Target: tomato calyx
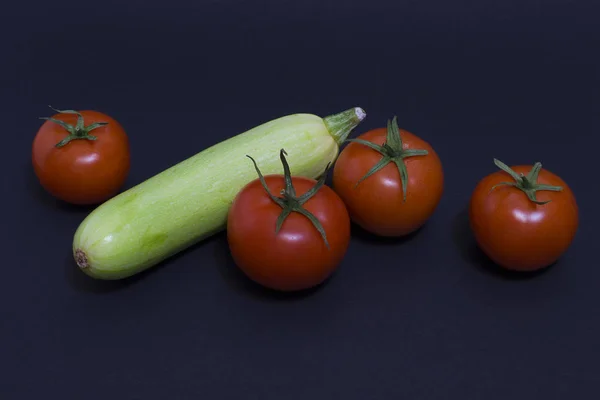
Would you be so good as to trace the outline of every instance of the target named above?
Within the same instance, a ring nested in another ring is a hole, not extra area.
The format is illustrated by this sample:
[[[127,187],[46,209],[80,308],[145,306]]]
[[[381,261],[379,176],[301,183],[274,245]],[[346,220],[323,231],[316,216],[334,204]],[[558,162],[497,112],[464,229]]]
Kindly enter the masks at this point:
[[[499,168],[510,175],[514,180],[514,182],[501,182],[493,186],[490,190],[490,192],[499,186],[505,185],[517,188],[525,193],[530,201],[541,206],[548,203],[552,200],[544,201],[538,201],[536,197],[536,192],[541,190],[559,192],[564,189],[560,186],[556,186],[536,183],[542,167],[541,162],[536,162],[530,171],[527,175],[521,174],[519,175],[508,166],[499,160],[494,159],[494,164]]]
[[[68,136],[56,144],[55,147],[60,148],[64,146],[73,140],[81,139],[88,140],[97,140],[96,136],[89,134],[93,130],[103,126],[108,125],[108,122],[98,122],[85,126],[83,116],[79,112],[72,110],[57,110],[50,106],[49,107],[54,111],[58,113],[69,114],[73,114],[77,115],[77,121],[75,126],[74,126],[63,121],[48,117],[42,117],[39,119],[50,121],[59,125],[65,129],[69,134]]]
[[[306,202],[315,195],[324,184],[330,164],[329,162],[324,173],[313,187],[301,196],[297,196],[292,180],[290,169],[285,156],[287,155],[284,149],[280,149],[280,158],[283,165],[284,173],[285,188],[280,193],[281,197],[277,197],[271,193],[261,172],[252,156],[246,155],[253,163],[261,184],[267,193],[271,200],[281,207],[282,211],[276,221],[275,233],[279,233],[284,221],[292,212],[296,212],[308,218],[321,235],[328,249],[330,248],[324,228],[318,219],[310,212],[303,207]]]
[[[387,131],[386,140],[382,146],[368,141],[356,138],[347,140],[347,141],[362,144],[380,153],[382,156],[381,160],[377,163],[356,183],[355,188],[363,181],[383,168],[391,162],[395,163],[400,175],[403,192],[403,201],[406,202],[407,192],[407,188],[408,174],[406,165],[404,160],[409,157],[428,155],[428,151],[423,149],[404,149],[397,121],[397,117],[395,115],[392,120],[387,120]]]

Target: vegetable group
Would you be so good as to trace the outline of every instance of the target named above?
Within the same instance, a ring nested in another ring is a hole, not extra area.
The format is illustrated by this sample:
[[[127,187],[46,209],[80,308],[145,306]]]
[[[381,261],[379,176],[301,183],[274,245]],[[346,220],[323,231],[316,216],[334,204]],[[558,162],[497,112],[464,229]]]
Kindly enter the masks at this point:
[[[335,165],[333,175],[333,187],[346,204],[352,220],[366,230],[381,236],[403,236],[413,232],[423,225],[433,214],[442,197],[444,180],[442,165],[437,154],[430,144],[410,132],[398,128],[395,116],[392,121],[388,121],[387,128],[380,128],[369,131],[350,141],[341,153]]]
[[[69,203],[81,205],[98,204],[116,195],[125,182],[130,169],[130,159],[128,138],[122,126],[110,116],[96,111],[88,110],[79,112],[72,110],[55,110],[57,114],[45,119],[34,139],[32,149],[32,161],[34,170],[42,186],[52,195]]]
[[[251,158],[259,178],[246,185],[236,197],[228,215],[227,236],[232,256],[237,265],[249,278],[262,285],[276,290],[287,291],[307,289],[322,283],[336,268],[342,260],[347,250],[350,238],[350,221],[345,205],[333,190],[324,184],[326,176],[326,171],[318,181],[304,177],[292,176],[285,155],[283,148],[280,153],[284,174],[263,176],[256,162]]]
[[[155,265],[176,253],[225,228],[229,209],[235,197],[244,186],[256,178],[256,172],[249,167],[246,155],[252,154],[264,173],[271,174],[279,172],[281,167],[278,153],[284,147],[290,154],[288,161],[293,174],[300,177],[315,178],[321,175],[328,164],[332,163],[338,155],[339,146],[366,115],[361,108],[353,108],[337,114],[323,118],[310,114],[289,115],[266,123],[208,148],[107,201],[90,213],[77,229],[73,242],[72,251],[80,270],[98,279],[118,279],[130,276]]]
[[[352,221],[376,236],[405,236],[418,230],[434,213],[444,193],[444,172],[439,156],[430,144],[413,133],[399,128],[396,117],[387,121],[387,126],[371,130],[353,139],[346,139],[367,115],[357,107],[324,118],[311,114],[292,114],[270,121],[208,148],[120,194],[130,168],[129,141],[124,129],[114,118],[97,111],[54,110],[56,114],[46,119],[33,140],[32,153],[33,168],[42,186],[55,197],[74,204],[101,204],[81,222],[73,237],[72,250],[76,263],[85,274],[98,279],[122,279],[138,273],[226,228],[230,252],[236,264],[249,278],[262,285],[280,291],[302,290],[319,285],[336,270],[344,258],[350,242]],[[509,166],[494,158],[498,170],[483,178],[472,193],[469,205],[469,221],[477,244],[488,257],[503,268],[520,271],[533,271],[545,268],[557,261],[570,247],[578,228],[578,207],[573,192],[560,177],[542,168],[542,164]],[[333,189],[324,184],[333,164]],[[348,145],[340,152],[340,146],[347,141]]]
[[[481,249],[498,265],[510,270],[531,271],[542,269],[554,263],[567,250],[575,236],[578,226],[578,209],[575,198],[570,188],[560,177],[542,168],[541,163],[536,163],[532,166],[521,165],[510,167],[498,160],[493,161],[500,170],[483,178],[476,187],[471,198],[469,211],[470,223],[476,240]]]

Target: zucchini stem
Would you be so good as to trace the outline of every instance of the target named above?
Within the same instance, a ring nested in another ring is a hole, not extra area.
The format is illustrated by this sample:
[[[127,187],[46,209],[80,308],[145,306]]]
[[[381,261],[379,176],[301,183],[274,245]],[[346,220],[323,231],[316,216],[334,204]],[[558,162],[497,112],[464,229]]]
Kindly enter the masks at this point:
[[[325,124],[329,132],[339,145],[340,145],[346,140],[348,136],[360,123],[360,122],[366,118],[366,113],[361,107],[354,107],[354,108],[335,114],[323,118]]]

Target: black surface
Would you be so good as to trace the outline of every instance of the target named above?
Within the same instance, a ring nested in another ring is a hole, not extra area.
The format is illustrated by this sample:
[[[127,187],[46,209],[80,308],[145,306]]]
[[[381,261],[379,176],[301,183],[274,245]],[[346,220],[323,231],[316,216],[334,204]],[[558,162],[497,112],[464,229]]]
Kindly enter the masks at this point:
[[[71,399],[488,399],[590,399],[598,396],[600,270],[595,256],[598,186],[592,164],[596,159],[599,122],[600,6],[594,1],[366,1],[123,1],[87,2],[61,1],[21,1],[3,6],[0,28],[0,92],[4,145],[2,153],[4,215],[2,277],[0,281],[0,366],[0,399],[36,399],[52,394]],[[101,110],[121,121],[131,138],[133,161],[128,188],[223,139],[278,116],[302,111],[323,115],[361,105],[369,115],[356,134],[385,124],[386,119],[398,114],[400,125],[427,139],[438,151],[446,171],[446,191],[437,211],[423,230],[404,242],[381,241],[357,230],[345,262],[327,285],[301,296],[274,296],[245,281],[229,258],[224,235],[218,235],[154,269],[124,282],[95,282],[77,271],[70,254],[72,234],[89,210],[60,205],[41,190],[31,170],[30,144],[49,103],[56,107]],[[582,225],[566,257],[548,271],[526,279],[497,273],[474,248],[465,221],[465,207],[477,180],[494,170],[493,156],[511,164],[539,161],[569,182],[579,200]]]

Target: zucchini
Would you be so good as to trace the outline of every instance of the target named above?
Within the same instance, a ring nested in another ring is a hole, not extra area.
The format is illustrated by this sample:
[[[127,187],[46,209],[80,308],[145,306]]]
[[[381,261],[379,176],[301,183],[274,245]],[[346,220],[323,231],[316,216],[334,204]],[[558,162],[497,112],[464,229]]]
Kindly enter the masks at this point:
[[[225,229],[228,211],[237,193],[248,183],[258,177],[247,154],[254,158],[264,174],[282,174],[279,150],[285,149],[292,174],[315,179],[323,174],[328,163],[333,163],[339,154],[339,147],[349,134],[367,115],[358,107],[323,118],[312,114],[292,114],[270,121],[210,147],[104,202],[85,218],[75,232],[72,249],[76,263],[83,272],[96,279],[112,280],[126,278],[149,268],[212,235]]]

